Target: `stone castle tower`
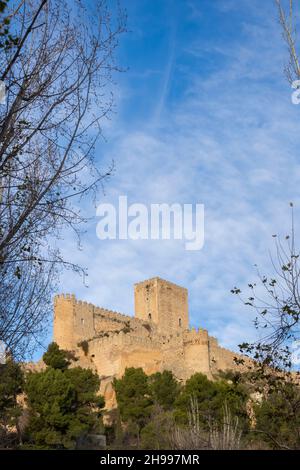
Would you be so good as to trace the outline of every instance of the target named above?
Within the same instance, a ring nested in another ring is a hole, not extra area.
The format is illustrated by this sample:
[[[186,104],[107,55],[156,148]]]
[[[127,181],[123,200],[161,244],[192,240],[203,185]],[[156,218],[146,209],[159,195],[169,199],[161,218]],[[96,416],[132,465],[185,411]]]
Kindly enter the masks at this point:
[[[135,316],[131,317],[77,300],[74,295],[59,295],[55,297],[54,308],[54,341],[63,349],[73,351],[80,360],[75,364],[95,370],[101,378],[101,393],[105,395],[107,408],[112,408],[115,404],[112,382],[113,378],[122,376],[126,367],[142,367],[147,374],[170,369],[178,379],[184,381],[196,372],[204,372],[210,379],[217,370],[234,368],[233,358],[237,355],[219,346],[216,339],[209,336],[205,329],[189,329],[188,304],[188,290],[163,279],[156,277],[134,285],[135,307]]]

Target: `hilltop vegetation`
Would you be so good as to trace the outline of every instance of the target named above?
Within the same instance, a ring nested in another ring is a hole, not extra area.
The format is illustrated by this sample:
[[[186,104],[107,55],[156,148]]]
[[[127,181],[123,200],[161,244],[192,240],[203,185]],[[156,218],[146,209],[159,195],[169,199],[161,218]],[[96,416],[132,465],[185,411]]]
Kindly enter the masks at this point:
[[[52,343],[43,357],[46,367],[44,371],[24,373],[19,365],[10,361],[1,366],[5,372],[0,392],[1,396],[0,400],[1,414],[6,416],[6,426],[2,426],[5,448],[5,441],[10,448],[13,442],[14,447],[41,449],[75,449],[78,440],[90,432],[103,432],[102,414],[101,410],[104,406],[104,400],[102,396],[97,395],[100,383],[99,377],[90,370],[79,367],[69,368],[70,362],[70,356],[67,352],[60,350],[56,344]],[[17,417],[21,415],[21,409],[17,401],[17,395],[22,391],[26,394],[26,406],[22,434],[17,425]],[[13,432],[12,424],[16,426],[15,432]]]
[[[234,449],[239,448],[300,449],[300,391],[297,383],[274,376],[266,381],[252,372],[246,373],[230,372],[222,373],[212,381],[200,373],[194,374],[185,384],[179,383],[169,370],[147,376],[141,368],[127,368],[122,378],[113,381],[118,407],[106,413],[104,399],[99,393],[100,379],[92,370],[76,367],[76,358],[52,342],[43,357],[46,366],[44,370],[27,372],[10,358],[6,363],[0,365],[1,380],[0,389],[0,435],[2,448],[67,449],[77,448],[78,442],[91,434],[106,434],[108,448],[155,449]],[[103,424],[103,417],[105,413],[111,424]]]

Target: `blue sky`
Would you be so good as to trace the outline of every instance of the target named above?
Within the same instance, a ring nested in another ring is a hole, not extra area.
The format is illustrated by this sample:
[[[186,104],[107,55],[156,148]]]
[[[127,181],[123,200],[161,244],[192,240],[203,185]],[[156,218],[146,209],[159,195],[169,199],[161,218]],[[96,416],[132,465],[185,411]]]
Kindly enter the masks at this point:
[[[272,233],[287,233],[290,222],[289,201],[294,201],[297,215],[299,204],[299,181],[300,107],[291,104],[291,89],[282,72],[287,59],[287,53],[283,43],[273,0],[145,0],[124,0],[120,3],[127,9],[129,33],[121,39],[116,61],[128,71],[115,77],[116,114],[104,126],[105,141],[99,142],[96,152],[98,163],[105,168],[113,158],[116,166],[115,174],[105,186],[105,195],[99,190],[98,202],[115,202],[119,195],[127,195],[130,203],[203,203],[205,207],[205,245],[201,251],[185,251],[183,242],[171,240],[150,241],[112,240],[101,241],[97,239],[95,209],[93,202],[87,203],[80,209],[92,218],[82,239],[82,248],[78,251],[73,233],[65,232],[60,244],[65,257],[88,268],[88,288],[77,275],[69,272],[62,276],[58,292],[74,292],[78,298],[127,314],[133,314],[133,283],[158,275],[189,288],[190,321],[192,325],[204,327],[226,347],[236,349],[239,342],[253,338],[251,323],[254,315],[229,292],[236,285],[243,287],[256,278],[254,264],[258,264],[262,272],[269,272],[268,251],[273,244]]]

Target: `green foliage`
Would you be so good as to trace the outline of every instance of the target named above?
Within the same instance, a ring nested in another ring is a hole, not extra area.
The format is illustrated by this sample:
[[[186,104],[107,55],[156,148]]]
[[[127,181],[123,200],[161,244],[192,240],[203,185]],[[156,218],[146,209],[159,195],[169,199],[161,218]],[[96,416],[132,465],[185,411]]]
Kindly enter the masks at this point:
[[[169,411],[167,412],[163,411],[158,407],[153,413],[149,422],[141,431],[141,439],[140,448],[145,449],[156,450],[169,449],[171,448],[170,437],[170,431],[174,424],[172,413]]]
[[[180,395],[175,403],[175,417],[177,422],[183,424],[188,423],[188,414],[192,397],[197,400],[200,415],[200,419],[204,428],[207,428],[210,420],[214,420],[214,422],[221,422],[223,415],[223,407],[226,402],[228,407],[234,416],[238,416],[242,421],[243,425],[247,425],[246,403],[248,398],[248,394],[247,390],[242,384],[222,379],[223,380],[210,381],[204,374],[196,373],[187,381]]]
[[[256,424],[257,439],[262,440],[268,444],[271,448],[281,448],[300,449],[300,392],[299,385],[291,382],[287,382],[278,384],[277,389],[273,389],[263,401],[255,406]]]
[[[197,373],[192,376],[186,383],[180,395],[175,403],[175,415],[176,421],[182,424],[187,423],[188,419],[188,412],[190,404],[191,397],[195,397],[199,404],[199,408],[205,412],[210,410],[211,402],[215,395],[215,388],[213,383],[203,374]]]
[[[52,342],[48,347],[47,351],[45,352],[43,356],[43,360],[47,366],[57,369],[65,370],[69,366],[69,362],[67,359],[68,354],[64,351],[59,349],[58,345],[54,342]]]
[[[23,389],[24,381],[23,372],[19,364],[15,363],[11,358],[4,364],[0,364],[0,415],[1,429],[0,438],[1,446],[5,447],[6,444],[11,445],[12,437],[14,441],[15,436],[10,436],[9,428],[16,426],[17,420],[21,413],[21,408],[17,403],[17,395],[21,393]]]
[[[149,379],[151,393],[155,402],[156,403],[161,406],[164,410],[168,410],[172,409],[180,391],[180,386],[178,382],[171,371],[164,370],[162,373],[158,372],[150,376]]]
[[[124,438],[124,432],[120,416],[119,408],[114,408],[107,412],[108,422],[110,423],[105,426],[106,443],[109,447],[115,449],[122,447],[123,442]]]
[[[88,369],[83,369],[79,367],[68,369],[65,353],[52,343],[44,356],[44,360],[48,365],[47,369],[41,372],[29,373],[25,387],[30,413],[30,419],[27,431],[27,445],[42,449],[51,448],[55,449],[60,448],[70,449],[75,448],[77,439],[92,431],[97,431],[97,427],[101,426],[101,409],[104,405],[104,398],[96,395],[100,384],[98,376]]]
[[[64,375],[70,380],[75,389],[77,395],[77,399],[79,403],[83,404],[92,405],[95,401],[95,392],[99,389],[100,385],[100,381],[98,375],[94,374],[90,369],[84,369],[80,367],[77,367],[66,370]],[[104,404],[103,398],[104,397],[100,396],[96,399],[98,407],[103,408]]]
[[[0,413],[4,412],[14,406],[15,406],[16,400],[17,395],[22,392],[22,389],[24,381],[23,373],[21,368],[19,364],[15,363],[11,358],[4,364],[0,364]]]
[[[139,431],[147,422],[151,414],[153,402],[147,377],[142,368],[126,368],[124,376],[120,379],[115,379],[113,383],[115,391],[122,421],[129,424],[136,423]]]
[[[36,447],[45,448],[72,448],[75,438],[79,436],[81,429],[78,429],[78,421],[73,414],[72,410],[76,405],[76,395],[75,390],[70,381],[64,374],[62,370],[49,368],[48,370],[37,373],[30,373],[27,379],[26,388],[26,392],[31,413],[30,423],[27,432],[30,440]]]
[[[213,381],[209,380],[206,375],[200,373],[194,374],[182,387],[176,380],[172,372],[166,371],[153,374],[147,377],[141,368],[139,369],[127,368],[122,379],[115,380],[114,384],[119,409],[122,422],[126,425],[126,433],[131,436],[130,445],[136,437],[137,445],[146,449],[166,449],[170,448],[171,431],[174,425],[186,427],[189,422],[189,416],[192,398],[197,401],[198,419],[204,433],[208,431],[211,423],[216,426],[222,423],[224,418],[224,409],[225,403],[233,416],[239,418],[239,424],[246,432],[248,428],[248,419],[246,409],[246,404],[249,397],[249,391],[239,376],[232,375]]]
[[[5,15],[8,6],[9,0],[0,0],[0,49],[3,49],[7,50],[17,45],[18,43],[18,38],[17,38],[10,33],[10,25],[11,21],[9,17],[10,16]]]

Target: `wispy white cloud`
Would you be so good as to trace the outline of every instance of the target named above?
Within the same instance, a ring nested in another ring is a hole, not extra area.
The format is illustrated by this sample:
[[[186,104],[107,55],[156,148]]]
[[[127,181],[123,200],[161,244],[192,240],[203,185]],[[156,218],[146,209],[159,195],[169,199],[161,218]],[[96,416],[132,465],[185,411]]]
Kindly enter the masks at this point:
[[[77,277],[69,273],[62,278],[61,290],[75,292],[77,296],[103,306],[127,313],[133,313],[133,283],[157,275],[186,286],[189,290],[191,323],[205,327],[225,346],[235,348],[237,344],[254,334],[251,325],[252,313],[242,305],[229,292],[233,286],[246,284],[255,278],[255,262],[264,270],[268,268],[268,250],[272,242],[271,234],[278,232],[285,233],[289,227],[288,201],[293,200],[297,204],[300,198],[299,187],[300,163],[298,156],[300,108],[291,104],[288,85],[284,80],[282,72],[284,53],[275,19],[270,16],[263,22],[260,13],[255,24],[244,17],[242,37],[221,45],[208,41],[203,45],[196,40],[175,53],[188,57],[213,53],[223,57],[216,71],[205,74],[196,69],[184,68],[186,87],[176,99],[167,99],[177,79],[180,62],[170,62],[162,75],[162,93],[160,101],[147,122],[141,122],[133,129],[128,129],[127,123],[120,118],[109,128],[110,143],[103,160],[116,159],[117,172],[106,188],[105,202],[116,202],[118,195],[128,195],[129,202],[154,203],[159,202],[204,203],[206,208],[205,227],[205,247],[199,252],[185,252],[183,243],[176,241],[99,241],[96,237],[96,217],[91,223],[83,240],[83,251],[76,252],[71,234],[66,234],[62,247],[65,254],[89,269],[89,288],[85,288]],[[201,21],[206,12],[197,15],[193,9],[194,21]],[[227,6],[235,7],[237,2],[226,2]],[[129,93],[134,97],[134,83]],[[130,83],[130,72],[128,72],[128,88]]]

